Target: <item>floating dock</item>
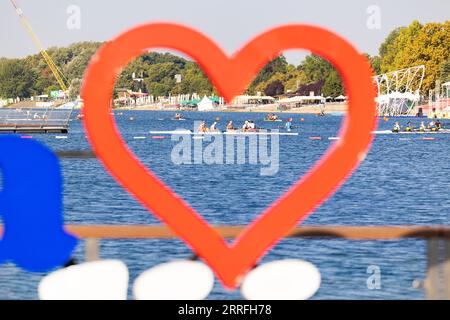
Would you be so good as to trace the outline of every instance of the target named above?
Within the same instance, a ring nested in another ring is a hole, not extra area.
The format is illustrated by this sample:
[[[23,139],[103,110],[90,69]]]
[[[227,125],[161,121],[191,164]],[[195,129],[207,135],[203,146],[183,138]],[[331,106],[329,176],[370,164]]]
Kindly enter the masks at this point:
[[[68,133],[69,126],[69,122],[72,111],[71,109],[0,109],[0,133]]]
[[[49,126],[41,125],[43,126],[35,125],[0,125],[0,133],[68,133],[68,126]]]

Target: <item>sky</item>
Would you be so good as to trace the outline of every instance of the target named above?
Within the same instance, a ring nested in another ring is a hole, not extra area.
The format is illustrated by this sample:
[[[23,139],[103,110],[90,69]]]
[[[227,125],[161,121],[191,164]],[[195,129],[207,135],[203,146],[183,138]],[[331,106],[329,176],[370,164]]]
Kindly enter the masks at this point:
[[[195,28],[212,38],[230,55],[250,39],[269,28],[289,23],[313,24],[328,28],[348,39],[359,50],[373,55],[377,53],[380,45],[390,31],[400,26],[405,26],[418,19],[421,23],[432,22],[443,22],[450,19],[450,0],[331,0],[204,0],[125,0],[17,0],[33,28],[46,48],[53,46],[66,46],[72,43],[82,41],[105,41],[135,25],[147,22],[164,21],[182,23]],[[0,57],[17,58],[38,52],[30,37],[21,24],[9,0],[0,0]],[[306,55],[303,51],[286,53],[289,62],[296,64]],[[79,15],[75,14],[79,8]]]

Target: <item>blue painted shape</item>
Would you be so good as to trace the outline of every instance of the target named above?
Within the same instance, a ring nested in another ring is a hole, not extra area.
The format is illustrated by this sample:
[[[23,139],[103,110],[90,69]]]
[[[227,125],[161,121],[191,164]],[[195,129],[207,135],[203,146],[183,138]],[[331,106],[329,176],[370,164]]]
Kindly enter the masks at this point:
[[[69,260],[78,240],[74,237],[63,230],[62,186],[62,178],[59,162],[55,154],[39,142],[29,139],[23,139],[13,136],[0,136],[0,168],[3,178],[3,186],[0,192],[0,214],[2,218],[4,227],[4,233],[0,243],[0,262],[12,261],[18,266],[27,270],[38,272],[47,271],[64,264]]]

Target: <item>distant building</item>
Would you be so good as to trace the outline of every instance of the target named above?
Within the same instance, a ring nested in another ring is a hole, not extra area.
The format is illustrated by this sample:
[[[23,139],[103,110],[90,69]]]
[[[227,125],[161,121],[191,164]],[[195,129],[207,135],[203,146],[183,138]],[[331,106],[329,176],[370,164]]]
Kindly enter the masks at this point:
[[[148,96],[148,94],[146,93],[142,93],[141,91],[137,92],[134,92],[131,90],[123,88],[119,88],[116,92],[117,92],[117,99],[114,99],[114,104],[117,105],[126,105],[132,102],[136,103],[136,99]]]
[[[132,75],[132,79],[135,81],[140,82],[144,81],[143,74],[144,73],[141,73],[141,77],[140,78],[135,76],[137,75],[133,72]]]
[[[233,105],[255,105],[270,104],[274,103],[275,99],[275,98],[268,96],[255,96],[245,95],[241,95],[235,97],[232,102]]]

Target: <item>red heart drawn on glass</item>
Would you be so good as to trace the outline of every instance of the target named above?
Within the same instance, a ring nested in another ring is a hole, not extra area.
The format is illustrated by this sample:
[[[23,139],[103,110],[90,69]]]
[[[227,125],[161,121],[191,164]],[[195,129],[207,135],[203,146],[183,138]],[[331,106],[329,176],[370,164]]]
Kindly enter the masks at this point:
[[[345,40],[334,33],[318,27],[305,25],[286,25],[268,31],[253,39],[231,57],[227,57],[215,43],[200,33],[184,26],[166,23],[156,23],[135,27],[102,46],[93,58],[85,77],[82,92],[84,101],[85,127],[94,151],[115,179],[150,211],[163,221],[202,258],[206,261],[226,287],[233,288],[237,286],[240,278],[278,241],[310,214],[340,186],[365,157],[373,138],[371,133],[376,127],[374,87],[371,80],[372,72],[367,60]],[[306,49],[327,59],[337,68],[343,79],[349,98],[348,114],[340,132],[341,139],[331,146],[311,170],[268,208],[230,245],[212,228],[203,220],[201,216],[142,164],[127,147],[116,127],[114,119],[110,114],[112,94],[116,78],[128,62],[152,48],[165,48],[177,50],[190,56],[199,63],[221,95],[228,101],[243,91],[262,67],[286,49]]]

